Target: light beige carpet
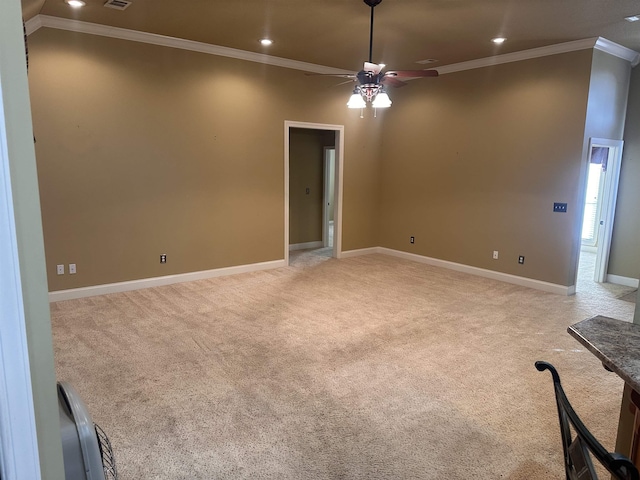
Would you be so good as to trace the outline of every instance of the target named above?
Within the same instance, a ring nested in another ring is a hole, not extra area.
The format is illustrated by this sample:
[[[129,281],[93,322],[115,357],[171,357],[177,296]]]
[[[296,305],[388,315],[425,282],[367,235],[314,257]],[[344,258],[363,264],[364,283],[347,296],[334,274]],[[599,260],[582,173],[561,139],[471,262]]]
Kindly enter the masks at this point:
[[[557,416],[549,372],[537,373],[533,361],[544,359],[557,366],[569,397],[585,422],[609,449],[613,446],[623,382],[565,332],[568,325],[600,313],[631,322],[634,305],[609,292],[565,297],[380,255],[334,260],[325,250],[292,254],[292,267],[52,304],[57,376],[72,383],[83,397],[95,419],[111,437],[122,479],[564,479]]]

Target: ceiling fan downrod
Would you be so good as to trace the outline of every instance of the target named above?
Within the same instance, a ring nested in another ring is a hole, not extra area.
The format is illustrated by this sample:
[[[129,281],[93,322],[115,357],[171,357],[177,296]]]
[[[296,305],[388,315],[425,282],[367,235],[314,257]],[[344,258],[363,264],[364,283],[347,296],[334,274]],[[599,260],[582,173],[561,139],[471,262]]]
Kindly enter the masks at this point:
[[[370,25],[369,51],[369,63],[372,63],[372,58],[373,36],[374,14],[374,8],[382,2],[382,0],[363,0],[365,4],[371,8]]]

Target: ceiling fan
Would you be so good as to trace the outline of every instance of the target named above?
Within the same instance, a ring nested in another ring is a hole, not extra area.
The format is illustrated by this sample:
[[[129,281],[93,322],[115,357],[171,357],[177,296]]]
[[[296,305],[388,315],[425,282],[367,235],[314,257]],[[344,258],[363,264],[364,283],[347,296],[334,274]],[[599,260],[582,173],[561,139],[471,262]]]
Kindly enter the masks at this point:
[[[369,59],[364,64],[363,69],[356,73],[340,75],[332,74],[328,75],[352,79],[358,82],[347,105],[350,108],[365,108],[367,103],[371,103],[374,108],[386,108],[391,106],[391,101],[386,92],[386,86],[401,87],[408,85],[402,78],[438,77],[438,70],[391,70],[383,72],[385,65],[372,63],[373,43],[374,9],[383,0],[363,0],[371,9],[369,45]]]

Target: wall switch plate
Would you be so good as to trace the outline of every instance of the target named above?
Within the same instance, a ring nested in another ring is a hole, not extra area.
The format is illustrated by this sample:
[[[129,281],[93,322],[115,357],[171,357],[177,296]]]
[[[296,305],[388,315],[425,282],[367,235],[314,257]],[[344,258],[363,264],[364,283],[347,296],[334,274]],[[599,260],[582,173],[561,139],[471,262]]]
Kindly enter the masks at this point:
[[[567,211],[567,203],[559,203],[555,202],[553,206],[553,211],[556,212],[566,213]]]
[[[59,275],[63,275],[64,273],[64,265],[59,265],[61,264],[57,265],[57,274]]]
[[[523,256],[519,256],[518,259],[518,263],[520,264],[524,264],[525,257]]]
[[[160,262],[161,264],[165,264],[167,261],[167,255],[165,254],[161,254],[160,257]]]
[[[499,252],[497,251],[493,251],[493,259],[498,259],[499,257]]]
[[[415,243],[415,238],[416,237],[412,236],[410,238],[410,243],[413,244]]]
[[[69,274],[76,274],[76,264],[69,264]]]

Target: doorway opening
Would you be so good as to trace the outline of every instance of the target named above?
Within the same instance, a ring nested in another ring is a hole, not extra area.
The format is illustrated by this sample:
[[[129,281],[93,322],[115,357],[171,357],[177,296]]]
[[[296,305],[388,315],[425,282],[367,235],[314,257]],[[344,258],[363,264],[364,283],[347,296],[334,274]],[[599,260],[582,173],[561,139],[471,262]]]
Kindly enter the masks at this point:
[[[623,141],[606,139],[592,138],[589,144],[588,160],[580,250],[576,283],[576,290],[584,292],[597,292],[607,280],[607,271],[615,213],[622,154]]]
[[[323,247],[333,247],[334,241],[334,230],[335,216],[334,211],[335,199],[335,146],[331,147],[324,147],[324,177],[323,200]]]
[[[341,254],[342,184],[344,141],[344,127],[340,125],[333,125],[285,121],[285,176],[284,180],[285,192],[284,253],[285,263],[289,266],[289,252],[299,250],[322,249],[325,256],[339,258]]]

